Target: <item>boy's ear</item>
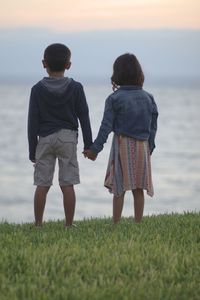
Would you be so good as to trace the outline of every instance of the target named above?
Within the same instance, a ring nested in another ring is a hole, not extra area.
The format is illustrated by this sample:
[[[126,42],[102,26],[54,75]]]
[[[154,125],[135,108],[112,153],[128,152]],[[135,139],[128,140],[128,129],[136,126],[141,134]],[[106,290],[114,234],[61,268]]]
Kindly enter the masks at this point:
[[[46,64],[45,60],[42,60],[43,67],[46,68],[47,68],[47,64]]]
[[[71,62],[68,62],[65,67],[67,70],[71,67]]]

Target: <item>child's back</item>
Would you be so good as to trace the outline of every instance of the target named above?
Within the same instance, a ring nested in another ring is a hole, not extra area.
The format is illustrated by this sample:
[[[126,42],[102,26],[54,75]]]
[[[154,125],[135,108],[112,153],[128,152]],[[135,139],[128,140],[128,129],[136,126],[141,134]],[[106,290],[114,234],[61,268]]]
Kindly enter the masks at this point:
[[[92,137],[88,107],[82,85],[75,81],[64,76],[65,70],[70,68],[71,63],[70,60],[71,55],[70,51],[65,45],[59,44],[52,44],[45,49],[44,56],[43,65],[49,75],[41,80],[32,88],[30,97],[28,121],[29,157],[31,161],[35,163],[34,184],[37,186],[34,199],[35,219],[36,225],[42,225],[43,214],[46,201],[46,197],[49,189],[52,184],[56,161],[58,158],[59,170],[59,183],[63,194],[63,198],[66,221],[66,226],[71,226],[73,221],[76,200],[73,185],[80,183],[77,156],[78,128],[78,121],[80,121],[82,132],[84,145],[84,149],[88,149],[92,142]]]
[[[44,137],[62,129],[68,129],[78,131],[78,119],[80,120],[84,141],[84,148],[88,149],[91,144],[92,139],[91,134],[91,130],[88,112],[88,108],[85,97],[82,85],[70,78],[64,77],[57,78],[45,77],[35,85],[32,87],[29,110],[29,130],[30,160],[34,161],[37,142],[36,136]]]
[[[111,78],[114,92],[106,99],[104,113],[98,135],[90,149],[85,151],[85,155],[92,160],[96,159],[98,153],[102,150],[110,132],[114,132],[113,140],[104,184],[113,195],[113,220],[115,224],[120,220],[124,202],[124,196],[126,191],[131,190],[134,198],[135,221],[140,222],[143,216],[144,202],[144,194],[143,190],[146,190],[149,195],[153,197],[153,187],[151,171],[151,155],[155,147],[155,137],[157,129],[157,121],[158,113],[156,104],[152,95],[143,90],[144,76],[141,66],[135,55],[127,53],[118,57],[115,61],[113,67],[113,74]]]

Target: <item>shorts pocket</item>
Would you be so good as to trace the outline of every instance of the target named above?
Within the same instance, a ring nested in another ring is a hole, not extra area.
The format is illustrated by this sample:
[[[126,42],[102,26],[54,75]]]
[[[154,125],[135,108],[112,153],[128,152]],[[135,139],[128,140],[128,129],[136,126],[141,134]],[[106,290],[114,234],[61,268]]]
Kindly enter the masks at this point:
[[[77,143],[77,132],[73,130],[67,130],[64,129],[60,131],[58,135],[58,140],[64,143]]]
[[[39,137],[38,146],[46,144],[50,144],[50,135],[49,135],[45,137]]]

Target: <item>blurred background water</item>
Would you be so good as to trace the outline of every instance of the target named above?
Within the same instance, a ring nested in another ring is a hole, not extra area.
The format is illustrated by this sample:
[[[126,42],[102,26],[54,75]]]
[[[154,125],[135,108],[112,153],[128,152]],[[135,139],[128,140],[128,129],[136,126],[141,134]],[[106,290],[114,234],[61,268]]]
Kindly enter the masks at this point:
[[[143,87],[153,94],[157,103],[159,110],[158,130],[156,142],[157,147],[152,157],[152,165],[155,194],[153,198],[146,196],[145,210],[143,214],[147,215],[200,210],[200,120],[199,116],[200,108],[200,87],[177,85],[170,86],[157,84]],[[27,115],[30,89],[32,84],[12,83],[2,83],[0,87],[0,126],[1,130],[0,151],[0,220],[20,223],[33,221],[33,196],[35,188],[32,183],[33,179],[33,165],[28,159],[27,126]],[[81,131],[79,131],[78,157],[80,169],[81,184],[76,186],[77,203],[75,216],[76,220],[92,217],[112,216],[112,196],[103,186],[104,179],[112,138],[111,134],[103,150],[95,162],[90,161],[82,156],[83,145]],[[101,120],[106,97],[112,92],[110,84],[85,84],[85,90],[90,110],[90,114],[94,139],[97,134]],[[57,168],[53,185],[49,193],[44,216],[44,220],[55,219],[63,219],[64,215],[62,203],[62,198],[57,179]],[[126,192],[123,216],[129,216],[133,214],[133,202],[131,192]]]

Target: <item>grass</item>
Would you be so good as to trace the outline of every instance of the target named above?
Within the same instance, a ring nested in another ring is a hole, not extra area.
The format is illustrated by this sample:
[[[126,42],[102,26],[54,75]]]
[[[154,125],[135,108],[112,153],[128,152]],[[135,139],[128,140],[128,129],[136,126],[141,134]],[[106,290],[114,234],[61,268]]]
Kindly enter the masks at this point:
[[[123,218],[120,224],[113,226],[110,219],[93,219],[76,222],[78,228],[67,230],[63,228],[63,222],[59,221],[45,223],[42,229],[37,229],[31,224],[25,224],[19,225],[0,222],[0,300],[30,300],[34,299],[41,300],[69,300],[94,300],[98,299],[105,300],[135,300],[139,299],[186,300],[200,299],[200,213],[186,213],[181,215],[177,214],[145,217],[141,224],[134,224],[132,218]]]

